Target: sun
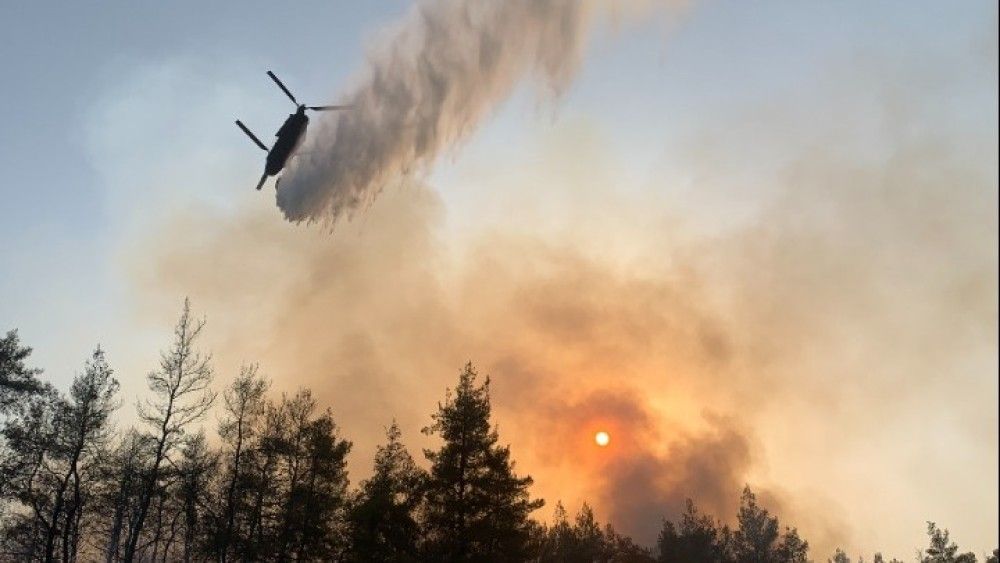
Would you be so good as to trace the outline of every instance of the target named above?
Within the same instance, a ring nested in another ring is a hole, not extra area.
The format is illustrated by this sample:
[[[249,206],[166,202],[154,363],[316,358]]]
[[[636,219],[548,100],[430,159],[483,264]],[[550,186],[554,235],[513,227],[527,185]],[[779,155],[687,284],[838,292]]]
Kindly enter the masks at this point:
[[[600,431],[595,434],[594,440],[597,445],[603,447],[607,446],[610,442],[610,435],[604,431]]]

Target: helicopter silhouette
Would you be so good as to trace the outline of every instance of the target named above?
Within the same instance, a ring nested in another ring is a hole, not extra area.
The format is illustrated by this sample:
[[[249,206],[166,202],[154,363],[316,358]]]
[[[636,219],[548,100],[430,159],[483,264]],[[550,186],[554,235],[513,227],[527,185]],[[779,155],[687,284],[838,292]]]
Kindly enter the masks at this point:
[[[267,70],[267,74],[297,107],[296,113],[290,114],[276,134],[277,139],[270,149],[256,137],[239,119],[234,122],[258,147],[267,152],[265,170],[256,187],[257,191],[261,189],[268,176],[275,176],[282,170],[303,139],[309,120],[305,110],[321,111],[349,109],[351,105],[309,106],[299,103],[294,96],[278,78],[273,72]]]

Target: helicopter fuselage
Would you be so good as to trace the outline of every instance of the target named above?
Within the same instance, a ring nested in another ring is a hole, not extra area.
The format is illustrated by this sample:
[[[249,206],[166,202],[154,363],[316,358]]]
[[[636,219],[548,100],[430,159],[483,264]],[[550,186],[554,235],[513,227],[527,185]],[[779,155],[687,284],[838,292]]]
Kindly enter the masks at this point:
[[[274,176],[281,171],[304,137],[309,120],[305,113],[305,107],[300,107],[298,111],[289,116],[276,134],[277,139],[269,151],[266,159],[265,172],[266,176]]]
[[[276,134],[276,142],[269,148],[245,125],[238,119],[234,122],[250,139],[260,149],[267,152],[264,172],[255,189],[260,190],[269,176],[274,176],[281,172],[289,160],[295,153],[304,138],[309,121],[305,111],[324,111],[350,109],[351,105],[338,105],[308,106],[304,104],[300,104],[274,73],[268,70],[267,74],[292,102],[296,104],[297,110],[288,117]]]

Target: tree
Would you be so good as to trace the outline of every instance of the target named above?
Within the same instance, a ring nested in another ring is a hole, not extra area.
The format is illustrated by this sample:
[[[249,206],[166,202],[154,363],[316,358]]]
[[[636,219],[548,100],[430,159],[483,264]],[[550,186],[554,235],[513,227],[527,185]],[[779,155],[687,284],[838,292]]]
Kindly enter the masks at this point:
[[[182,514],[181,519],[183,523],[182,554],[185,562],[191,561],[199,553],[206,551],[206,543],[205,525],[211,514],[207,512],[211,502],[209,489],[213,474],[217,466],[218,458],[209,448],[203,431],[185,439],[181,452],[181,458],[176,469],[178,477],[178,497]]]
[[[237,528],[237,515],[247,512],[248,470],[248,452],[254,445],[260,419],[264,415],[266,404],[264,396],[269,383],[260,376],[256,365],[243,366],[239,375],[224,393],[225,415],[219,426],[219,435],[229,451],[225,455],[225,503],[222,509],[222,520],[216,540],[219,559],[225,563],[235,536],[240,536],[242,530]]]
[[[205,324],[203,320],[197,321],[191,318],[190,303],[186,298],[181,316],[174,330],[174,341],[172,347],[161,355],[160,366],[146,377],[154,399],[139,404],[139,418],[152,429],[154,444],[150,467],[145,470],[146,475],[138,500],[138,506],[132,520],[124,554],[125,561],[130,562],[135,559],[140,537],[143,530],[150,506],[159,489],[163,462],[178,446],[186,427],[201,418],[212,404],[214,395],[209,388],[212,378],[212,370],[209,364],[210,356],[200,354],[195,348],[195,343]]]
[[[64,560],[75,559],[77,534],[76,517],[83,512],[83,489],[87,486],[84,482],[88,462],[95,458],[99,450],[109,439],[110,417],[119,405],[115,397],[119,386],[101,348],[97,346],[83,373],[74,379],[70,392],[70,401],[60,401],[56,416],[56,442],[53,449],[53,455],[60,464],[63,473],[55,489],[46,541],[45,556],[47,560],[53,558],[61,527],[63,555]],[[72,495],[67,506],[66,494]]]
[[[798,563],[807,561],[808,543],[802,540],[794,528],[787,528],[783,535],[779,534],[779,526],[777,518],[771,516],[767,510],[757,504],[756,497],[747,486],[743,491],[738,517],[739,527],[732,536],[732,555],[738,563]]]
[[[345,547],[342,543],[347,486],[346,459],[352,444],[338,437],[335,424],[329,410],[314,418],[316,403],[308,390],[302,390],[290,400],[284,398],[279,412],[283,414],[277,444],[282,463],[280,474],[284,491],[276,540],[277,560],[330,560],[338,558]]]
[[[232,540],[241,540],[233,546],[234,555],[240,560],[262,561],[274,550],[279,526],[278,521],[282,505],[280,486],[281,479],[281,462],[285,448],[285,401],[277,405],[267,400],[260,420],[254,447],[247,451],[245,487],[248,505],[242,518],[245,522],[246,532]]]
[[[128,536],[131,529],[132,515],[137,504],[136,500],[141,493],[143,468],[150,465],[149,460],[152,449],[152,439],[148,436],[131,429],[121,439],[116,447],[110,453],[104,469],[105,474],[100,484],[104,485],[97,495],[97,509],[112,518],[104,533],[104,560],[108,563],[122,559],[122,539]]]
[[[471,363],[464,367],[455,390],[449,390],[424,432],[441,437],[440,448],[423,452],[432,465],[428,473],[417,466],[403,444],[395,421],[387,430],[387,441],[377,449],[372,476],[350,493],[345,463],[352,444],[340,436],[330,410],[321,411],[308,389],[274,403],[266,397],[268,384],[254,365],[245,366],[224,394],[225,404],[218,430],[222,448],[214,449],[201,429],[191,430],[212,404],[210,357],[197,352],[194,345],[205,323],[192,320],[187,300],[169,349],[162,354],[159,368],[148,375],[152,398],[140,406],[140,417],[150,430],[114,436],[112,423],[118,384],[101,348],[97,347],[64,395],[36,377],[41,371],[26,366],[31,350],[22,346],[13,330],[0,339],[0,561],[206,561],[211,559],[249,561],[532,561],[536,563],[633,563],[702,561],[712,563],[805,563],[809,546],[792,527],[781,527],[748,487],[743,490],[735,530],[698,511],[690,499],[679,521],[664,521],[653,558],[650,551],[607,524],[602,527],[586,502],[571,521],[560,502],[549,527],[528,518],[543,502],[530,499],[531,477],[517,476],[509,447],[500,445],[498,431],[490,422],[489,377],[480,385]],[[962,553],[947,531],[928,521],[929,546],[917,553],[921,563],[975,563],[974,554]],[[851,559],[839,548],[829,562],[850,563]],[[1000,550],[984,559],[997,563]],[[886,561],[876,552],[874,563]]]
[[[768,563],[774,560],[775,545],[779,537],[779,531],[777,519],[770,516],[767,510],[757,504],[755,496],[747,486],[743,491],[738,516],[738,522],[739,526],[734,537],[735,542],[734,549],[736,560],[740,563]]]
[[[561,503],[557,503],[552,527],[547,530],[547,541],[539,548],[538,561],[546,563],[559,563],[608,561],[611,553],[604,534],[589,505],[584,503],[575,518],[574,525],[569,523],[565,509]]]
[[[777,548],[778,561],[789,563],[808,563],[808,551],[809,547],[808,542],[804,540],[800,537],[796,528],[786,528],[785,532]]]
[[[6,409],[12,417],[5,421],[3,433],[8,448],[0,470],[6,498],[11,498],[29,511],[17,514],[4,532],[8,543],[15,545],[15,550],[26,557],[54,560],[59,549],[63,560],[75,560],[80,537],[85,501],[91,493],[95,462],[109,435],[110,417],[118,405],[114,397],[119,386],[99,346],[86,364],[83,372],[74,378],[68,399],[60,396],[50,386],[43,386]]]
[[[659,556],[658,561],[663,563],[687,561],[720,562],[726,561],[726,551],[719,534],[716,523],[710,516],[700,514],[693,501],[689,498],[686,503],[686,509],[681,518],[679,528],[666,519],[657,541]]]
[[[483,560],[502,561],[524,560],[528,557],[530,533],[529,514],[543,505],[543,501],[530,499],[528,489],[532,483],[530,476],[520,477],[514,473],[509,447],[497,445],[498,433],[490,424],[489,378],[481,387],[476,385],[476,373],[470,362],[464,368],[453,396],[449,393],[432,418],[434,424],[424,429],[425,433],[439,435],[444,442],[438,451],[425,450],[425,455],[431,464],[425,507],[425,518],[429,555],[432,559],[455,561]]]
[[[53,497],[51,493],[57,486],[60,472],[50,464],[54,454],[57,434],[56,414],[64,400],[48,387],[44,392],[27,397],[11,405],[2,428],[4,447],[0,464],[0,490],[3,500],[13,503],[14,508],[2,523],[2,551],[21,561],[43,559],[49,531]]]
[[[605,552],[609,563],[654,563],[655,560],[649,549],[642,547],[637,544],[628,536],[617,533],[610,523],[606,525],[604,533]]]
[[[975,563],[976,559],[975,555],[970,552],[961,554],[957,553],[959,549],[956,543],[950,541],[949,532],[947,529],[943,530],[939,529],[934,522],[927,522],[927,534],[929,538],[930,544],[921,559],[921,563]]]
[[[563,505],[558,502],[552,526],[545,531],[546,537],[541,541],[537,541],[537,562],[542,563],[572,563],[581,562],[604,563],[651,563],[655,561],[648,550],[638,545],[629,537],[616,532],[609,523],[602,529],[589,505],[585,502],[575,517],[574,524],[570,526]]]
[[[585,501],[576,516],[572,532],[573,541],[567,555],[567,561],[602,561],[608,558],[608,550],[605,544],[605,538],[600,525],[597,521],[592,508]]]
[[[36,395],[42,393],[46,386],[36,378],[42,370],[27,367],[25,361],[30,355],[33,349],[21,345],[16,330],[10,330],[0,341],[0,413],[6,412],[20,399],[29,395]]]
[[[569,561],[569,554],[573,551],[575,540],[572,527],[569,523],[567,513],[561,501],[557,501],[554,509],[552,526],[542,530],[540,536],[536,541],[537,545],[535,549],[540,563],[560,563]]]
[[[349,511],[351,535],[351,561],[417,561],[420,530],[417,520],[417,512],[423,497],[422,490],[427,474],[418,467],[400,440],[401,432],[394,420],[387,432],[387,443],[377,449],[372,477],[362,483]]]

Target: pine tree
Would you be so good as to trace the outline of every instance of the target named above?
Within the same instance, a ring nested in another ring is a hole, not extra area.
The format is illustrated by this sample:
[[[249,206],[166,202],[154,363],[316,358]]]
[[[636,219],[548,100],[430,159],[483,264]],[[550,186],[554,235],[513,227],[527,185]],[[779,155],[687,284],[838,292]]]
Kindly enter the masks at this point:
[[[756,497],[748,486],[743,491],[738,517],[739,528],[732,534],[730,552],[737,563],[803,563],[807,561],[808,543],[801,539],[796,529],[787,527],[784,534],[779,534],[779,524],[777,518],[771,516],[767,510],[757,504]]]
[[[786,528],[781,540],[776,549],[778,561],[785,563],[808,563],[809,543],[800,537],[796,528]]]
[[[470,363],[465,366],[453,395],[449,392],[433,417],[433,424],[424,429],[425,433],[438,435],[444,442],[438,451],[425,450],[425,455],[431,464],[425,507],[428,548],[431,559],[454,561],[521,561],[529,557],[531,527],[527,515],[544,504],[542,500],[531,500],[528,490],[533,481],[529,476],[519,477],[515,473],[508,446],[498,446],[498,433],[490,424],[489,378],[483,385],[476,386],[476,372]]]
[[[70,392],[70,400],[61,402],[55,420],[57,431],[53,456],[61,467],[62,475],[53,494],[54,498],[46,546],[46,559],[54,558],[61,527],[62,555],[64,560],[72,559],[79,536],[76,529],[77,518],[83,511],[83,491],[91,485],[85,482],[92,462],[109,437],[110,417],[119,405],[115,398],[119,386],[101,348],[97,348],[87,363],[83,373],[74,379]]]
[[[942,530],[937,527],[935,523],[927,522],[927,533],[930,543],[929,547],[925,550],[925,554],[921,559],[921,563],[975,563],[976,559],[975,555],[971,552],[959,554],[959,548],[956,543],[950,541],[950,535],[948,529]]]
[[[107,454],[107,459],[102,468],[104,474],[96,499],[96,511],[110,518],[104,531],[103,558],[107,563],[120,560],[122,556],[122,541],[129,536],[132,515],[141,491],[143,467],[149,467],[149,457],[152,451],[152,438],[131,428],[120,440],[113,450]]]
[[[682,516],[679,527],[665,520],[657,542],[660,563],[668,563],[686,561],[700,561],[708,563],[720,563],[726,560],[725,547],[722,543],[716,523],[710,516],[699,513],[693,501],[688,498],[685,512]]]
[[[417,560],[420,529],[416,518],[418,509],[423,498],[422,491],[427,474],[418,467],[400,440],[401,432],[394,420],[387,430],[387,443],[377,449],[372,477],[362,483],[350,510],[351,540],[351,555],[349,559],[353,561],[389,561],[404,562]]]
[[[179,512],[172,520],[179,520],[182,524],[183,535],[181,540],[183,561],[192,561],[196,555],[206,551],[207,543],[206,524],[211,515],[206,508],[212,505],[210,487],[213,475],[218,463],[218,455],[209,448],[204,432],[200,432],[185,439],[181,449],[181,456],[176,468],[177,478],[177,496]]]
[[[562,503],[558,500],[554,509],[552,525],[544,530],[544,534],[537,542],[538,544],[536,548],[539,563],[564,563],[570,561],[569,557],[575,546],[575,539],[573,535],[573,529],[568,520],[568,515]]]
[[[114,397],[119,386],[99,346],[86,364],[84,371],[74,378],[68,398],[60,396],[48,385],[41,386],[42,391],[26,395],[6,409],[10,417],[5,422],[2,433],[7,450],[0,465],[0,478],[4,495],[29,510],[17,513],[4,527],[5,542],[15,552],[27,559],[74,560],[77,553],[86,502],[90,499],[98,456],[109,436],[110,417],[118,405]]]
[[[605,541],[605,537],[591,507],[585,501],[576,516],[573,528],[574,548],[571,552],[568,561],[602,561],[607,559],[609,554]]]
[[[296,396],[283,402],[284,423],[279,445],[283,463],[283,497],[276,543],[278,560],[335,560],[345,549],[343,542],[347,486],[346,457],[350,450],[351,443],[338,437],[332,415],[329,410],[314,418],[316,403],[309,391],[300,391]]]
[[[232,545],[245,543],[245,528],[238,516],[247,516],[249,501],[246,497],[250,489],[250,467],[259,432],[258,424],[265,413],[266,401],[264,396],[269,383],[260,376],[256,364],[242,367],[241,372],[224,394],[225,415],[219,425],[218,433],[226,447],[224,466],[224,496],[214,540],[217,556],[222,563],[228,559]]]
[[[650,550],[635,543],[633,539],[626,535],[617,533],[610,523],[605,526],[604,535],[604,551],[606,555],[608,563],[653,563],[656,561]]]
[[[42,393],[47,386],[36,378],[42,370],[26,366],[25,360],[30,356],[32,349],[21,345],[16,330],[10,330],[0,341],[0,413],[7,411],[21,398]]]
[[[0,463],[0,489],[3,501],[12,501],[18,509],[4,515],[0,540],[0,550],[18,560],[40,560],[44,558],[45,549],[52,523],[49,519],[53,508],[53,490],[58,486],[60,473],[51,469],[51,461],[59,454],[56,447],[59,431],[56,413],[64,408],[65,400],[49,387],[44,392],[26,397],[12,404],[2,426],[2,442],[4,446]]]
[[[139,404],[139,416],[142,421],[151,427],[154,444],[151,465],[145,471],[145,478],[141,487],[137,507],[133,515],[125,548],[124,561],[130,562],[136,559],[139,542],[152,503],[162,492],[161,480],[164,462],[180,444],[185,429],[204,415],[214,401],[214,395],[209,388],[212,378],[212,370],[209,364],[210,357],[199,353],[195,348],[195,344],[204,326],[204,321],[196,321],[191,317],[190,302],[186,299],[181,316],[174,330],[174,342],[170,350],[161,355],[160,368],[148,374],[147,379],[155,400]]]
[[[735,556],[738,563],[769,563],[775,560],[774,553],[779,536],[779,529],[777,519],[770,516],[767,510],[757,504],[755,496],[747,486],[743,491],[738,516],[738,528],[734,535]]]
[[[239,537],[233,538],[240,541],[234,545],[234,556],[239,560],[257,561],[266,559],[268,554],[274,551],[277,540],[282,503],[282,463],[285,447],[285,402],[278,404],[266,400],[264,414],[258,422],[257,439],[254,446],[248,453],[245,485],[248,505],[241,518],[246,522],[246,531]]]
[[[575,563],[579,562],[598,563],[651,563],[655,561],[648,549],[638,545],[629,537],[616,532],[614,528],[609,524],[602,529],[589,505],[585,502],[575,517],[573,526],[569,524],[565,510],[559,502],[556,507],[553,524],[546,532],[545,540],[540,542],[536,561],[540,563]]]

